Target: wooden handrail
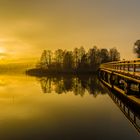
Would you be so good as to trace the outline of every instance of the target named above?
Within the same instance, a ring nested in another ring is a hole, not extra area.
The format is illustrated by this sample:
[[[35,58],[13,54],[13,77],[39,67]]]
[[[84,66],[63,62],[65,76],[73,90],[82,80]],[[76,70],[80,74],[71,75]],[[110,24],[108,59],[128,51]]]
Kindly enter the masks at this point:
[[[104,69],[108,68],[106,69],[111,68],[113,70],[119,70],[123,71],[127,72],[125,71],[130,72],[134,72],[135,75],[135,72],[140,72],[140,59],[134,59],[136,60],[131,60],[127,61],[129,60],[118,61],[110,62],[101,64],[100,68],[104,68]]]

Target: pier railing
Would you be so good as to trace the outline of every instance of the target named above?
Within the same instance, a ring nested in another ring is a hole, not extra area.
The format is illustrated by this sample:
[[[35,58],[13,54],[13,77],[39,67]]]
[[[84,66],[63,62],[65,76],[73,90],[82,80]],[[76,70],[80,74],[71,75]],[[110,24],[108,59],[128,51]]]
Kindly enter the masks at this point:
[[[136,59],[138,60],[124,61],[120,61],[105,63],[100,66],[99,73],[99,77],[102,82],[110,88],[120,93],[120,95],[127,99],[129,103],[131,103],[136,106],[140,107],[140,59]],[[135,124],[136,117],[134,116],[133,120]],[[126,111],[125,114],[129,117],[129,112],[126,114]],[[140,125],[138,129],[140,130]]]
[[[133,74],[140,74],[140,59],[135,59],[137,60],[125,61],[127,60],[121,61],[110,62],[102,64],[101,64],[100,68],[108,69],[116,71],[125,72]]]

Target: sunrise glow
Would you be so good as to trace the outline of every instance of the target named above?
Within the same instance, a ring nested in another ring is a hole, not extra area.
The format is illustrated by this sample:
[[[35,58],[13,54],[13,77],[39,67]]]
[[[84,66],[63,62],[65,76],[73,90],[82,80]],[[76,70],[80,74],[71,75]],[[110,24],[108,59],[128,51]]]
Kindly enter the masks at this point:
[[[73,48],[83,46],[88,49],[95,45],[101,48],[106,48],[117,47],[121,54],[121,58],[124,59],[135,58],[135,55],[133,53],[133,45],[136,40],[139,39],[140,34],[139,28],[140,22],[138,12],[139,14],[139,6],[140,2],[137,0],[132,1],[110,0],[102,0],[98,1],[94,0],[73,0],[69,1],[65,0],[57,1],[42,0],[40,1],[36,0],[32,1],[24,0],[25,1],[15,0],[12,1],[8,0],[2,0],[0,3],[0,21],[1,19],[0,28],[0,44],[3,43],[4,44],[0,52],[4,52],[6,48],[6,53],[17,59],[20,57],[34,57],[30,55],[33,54],[38,59],[40,53],[45,49],[56,50],[59,46],[59,48],[72,50]]]

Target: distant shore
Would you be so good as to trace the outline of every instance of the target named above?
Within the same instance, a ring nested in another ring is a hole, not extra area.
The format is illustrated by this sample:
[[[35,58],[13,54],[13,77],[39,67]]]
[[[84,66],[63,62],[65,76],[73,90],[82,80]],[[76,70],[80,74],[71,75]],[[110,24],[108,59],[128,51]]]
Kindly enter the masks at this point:
[[[36,68],[32,68],[34,69],[30,69],[26,70],[26,74],[32,76],[38,76],[39,77],[51,75],[84,75],[97,74],[97,70],[91,71],[87,70],[89,71],[78,71],[74,70],[76,71],[72,70],[62,71],[58,70],[60,71],[49,70]]]

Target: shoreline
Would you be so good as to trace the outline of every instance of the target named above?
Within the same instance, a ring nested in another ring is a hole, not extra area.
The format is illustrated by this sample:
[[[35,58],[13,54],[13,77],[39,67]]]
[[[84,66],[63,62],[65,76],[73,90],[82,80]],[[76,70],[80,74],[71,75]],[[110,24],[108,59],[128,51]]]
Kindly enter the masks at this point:
[[[51,75],[54,76],[69,75],[75,76],[82,75],[94,75],[92,74],[96,75],[95,74],[97,75],[98,71],[76,71],[72,70],[66,71],[57,71],[51,70],[53,71],[49,70],[47,70],[32,68],[34,69],[30,69],[26,70],[26,74],[31,76],[35,76],[40,77]]]

